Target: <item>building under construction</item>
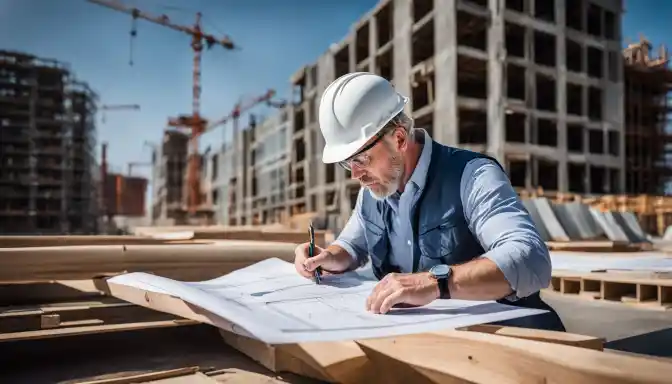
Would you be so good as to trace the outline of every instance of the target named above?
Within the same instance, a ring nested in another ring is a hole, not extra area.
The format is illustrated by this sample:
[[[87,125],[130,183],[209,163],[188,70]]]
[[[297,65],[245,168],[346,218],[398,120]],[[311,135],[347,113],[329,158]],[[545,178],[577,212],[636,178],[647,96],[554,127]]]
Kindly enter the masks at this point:
[[[95,156],[96,140],[95,116],[97,105],[97,96],[84,82],[78,81],[66,65],[56,61],[18,52],[0,51],[0,234],[35,234],[96,233],[98,229],[98,174]]]
[[[161,225],[179,224],[184,222],[186,215],[184,198],[186,189],[186,171],[189,139],[189,135],[176,130],[165,130],[162,142],[154,153],[152,176],[153,187],[152,210],[151,214],[152,222]]]
[[[490,154],[504,165],[514,186],[584,194],[659,193],[670,172],[668,142],[665,130],[669,107],[670,76],[664,51],[658,59],[650,58],[647,41],[621,50],[621,1],[550,0],[493,2],[473,0],[445,1],[437,8],[431,0],[383,0],[366,16],[354,24],[346,38],[331,47],[318,61],[299,70],[291,79],[293,91],[287,119],[269,120],[269,128],[240,132],[236,147],[218,154],[218,182],[218,222],[233,225],[272,222],[285,215],[315,212],[327,216],[330,228],[342,225],[354,206],[360,185],[338,166],[321,164],[321,153],[324,143],[316,120],[320,97],[330,82],[350,71],[371,71],[391,80],[401,92],[412,97],[406,112],[413,116],[417,127],[425,128],[439,142]],[[268,173],[255,148],[264,148],[266,140],[288,144],[277,149],[276,171]],[[287,186],[285,194],[277,195],[261,185]]]
[[[321,164],[320,155],[324,143],[318,128],[316,114],[321,94],[330,82],[348,72],[371,71],[390,79],[400,92],[412,98],[406,110],[415,120],[416,126],[424,128],[439,142],[490,154],[504,165],[514,186],[581,193],[618,193],[624,190],[623,70],[621,48],[621,26],[622,0],[513,1],[445,0],[438,7],[433,0],[384,0],[352,27],[346,38],[335,44],[313,65],[307,66],[291,77],[298,103],[291,112],[291,160],[289,203],[290,214],[315,211],[348,218],[360,186],[342,168]]]
[[[670,115],[672,111],[672,71],[669,65],[669,55],[665,46],[661,46],[657,56],[652,55],[652,43],[642,38],[639,42],[631,44],[624,50],[625,68],[626,170],[626,189],[627,193],[648,194],[662,194],[669,191],[669,185],[672,174],[672,131]]]

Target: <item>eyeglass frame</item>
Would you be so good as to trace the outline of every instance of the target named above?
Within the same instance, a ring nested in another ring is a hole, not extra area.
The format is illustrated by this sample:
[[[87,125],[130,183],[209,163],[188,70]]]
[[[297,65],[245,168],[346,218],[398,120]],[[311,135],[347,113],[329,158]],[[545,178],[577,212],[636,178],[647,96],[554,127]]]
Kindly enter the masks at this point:
[[[341,167],[348,171],[352,171],[351,162],[358,161],[357,167],[362,168],[367,167],[370,163],[370,156],[365,153],[377,145],[383,138],[387,134],[395,130],[398,126],[392,126],[387,129],[383,128],[375,135],[375,139],[371,142],[358,151],[353,155],[347,159],[339,162],[338,163]],[[358,160],[358,158],[364,156],[362,160]]]

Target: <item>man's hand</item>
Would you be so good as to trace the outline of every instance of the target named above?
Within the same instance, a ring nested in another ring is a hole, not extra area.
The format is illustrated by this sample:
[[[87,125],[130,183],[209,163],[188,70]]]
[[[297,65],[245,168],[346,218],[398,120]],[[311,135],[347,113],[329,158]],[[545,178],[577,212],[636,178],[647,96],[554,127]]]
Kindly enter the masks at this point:
[[[400,304],[405,304],[413,306],[422,306],[430,303],[440,296],[437,280],[432,277],[428,272],[423,273],[401,274],[391,273],[386,275],[374,288],[367,300],[367,310],[376,313],[386,314],[393,306]]]
[[[298,246],[295,250],[295,267],[297,271],[301,276],[312,279],[314,276],[313,272],[318,266],[322,268],[322,274],[325,275],[342,273],[350,267],[351,259],[346,255],[345,257],[337,255],[327,250],[316,245],[314,248],[315,256],[311,258],[308,257],[309,243],[305,243]]]

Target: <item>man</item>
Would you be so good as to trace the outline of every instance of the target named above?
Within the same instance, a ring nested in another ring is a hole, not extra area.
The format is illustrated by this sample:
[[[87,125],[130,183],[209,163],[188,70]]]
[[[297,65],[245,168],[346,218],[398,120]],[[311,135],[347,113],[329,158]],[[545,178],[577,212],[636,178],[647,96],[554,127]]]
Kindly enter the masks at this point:
[[[539,290],[550,285],[551,265],[548,250],[498,162],[483,154],[445,146],[433,141],[425,130],[414,128],[412,120],[403,111],[408,99],[398,93],[387,80],[374,74],[359,72],[345,75],[334,81],[324,92],[319,105],[319,124],[326,144],[323,154],[323,163],[338,163],[349,171],[362,187],[353,213],[337,240],[325,249],[317,248],[314,258],[307,258],[307,243],[296,248],[295,268],[302,275],[310,279],[318,266],[326,274],[339,274],[364,265],[370,256],[374,274],[380,280],[367,300],[367,309],[375,313],[387,313],[395,305],[423,306],[440,297],[470,300],[495,300],[516,306],[551,310],[550,314],[533,316],[508,322],[519,326],[564,331],[564,326],[555,312],[540,299]]]

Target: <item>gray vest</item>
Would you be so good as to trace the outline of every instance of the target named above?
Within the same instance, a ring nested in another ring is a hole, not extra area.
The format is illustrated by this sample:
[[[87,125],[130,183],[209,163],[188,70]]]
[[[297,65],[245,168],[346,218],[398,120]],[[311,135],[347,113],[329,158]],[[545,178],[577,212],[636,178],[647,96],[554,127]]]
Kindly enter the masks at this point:
[[[482,255],[485,251],[469,229],[464,216],[460,192],[462,174],[467,163],[476,158],[487,158],[499,163],[491,157],[476,152],[445,146],[432,140],[432,154],[424,189],[416,205],[412,208],[413,252],[413,272],[426,271],[436,264],[456,264],[465,262]],[[362,217],[365,222],[365,236],[374,274],[380,279],[390,272],[398,272],[398,268],[389,262],[389,250],[388,227],[390,211],[389,205],[384,201],[378,201],[371,196],[369,190],[364,190],[362,198]]]
[[[486,252],[469,229],[464,216],[460,193],[463,170],[468,162],[477,158],[489,158],[501,167],[495,159],[479,153],[445,146],[432,141],[432,155],[423,192],[411,213],[413,236],[413,272],[426,271],[436,264],[456,264],[466,262],[482,255]],[[390,272],[396,272],[400,270],[389,262],[389,251],[388,228],[390,209],[386,202],[375,200],[366,189],[362,196],[362,216],[365,222],[365,234],[369,256],[375,276],[380,279]],[[559,331],[565,331],[564,325],[555,310],[542,301],[538,292],[532,295],[512,302],[506,299],[496,300],[501,303],[527,308],[534,308],[548,310],[547,314],[526,317],[497,323],[496,324]]]

